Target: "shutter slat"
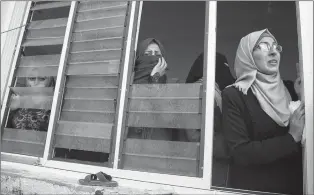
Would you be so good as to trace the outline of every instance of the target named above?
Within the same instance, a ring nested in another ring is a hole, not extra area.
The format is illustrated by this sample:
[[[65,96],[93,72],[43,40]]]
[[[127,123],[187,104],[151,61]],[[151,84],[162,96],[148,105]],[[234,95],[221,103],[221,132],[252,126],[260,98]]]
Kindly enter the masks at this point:
[[[189,99],[185,100],[181,99],[161,99],[163,100],[157,99],[130,99],[130,103],[129,110],[132,111],[153,111],[174,112],[200,112],[201,110],[200,106],[201,102],[201,100],[195,99]]]
[[[105,18],[101,19],[97,19],[88,21],[80,22],[76,23],[74,28],[74,32],[78,32],[84,30],[91,30],[98,29],[106,27],[106,28],[111,27],[124,26],[125,16],[118,16],[120,17]]]
[[[121,49],[122,45],[122,41],[123,41],[122,37],[118,37],[114,38],[100,39],[95,40],[80,42],[73,42],[71,48],[71,52],[81,51],[92,50],[112,49],[119,48]]]
[[[87,12],[79,12],[76,19],[76,22],[78,22],[86,20],[100,18],[116,16],[121,15],[125,15],[126,13],[127,5],[118,5],[120,6],[104,9],[99,9]]]
[[[198,158],[199,143],[195,142],[185,142],[171,141],[155,140],[133,139],[127,139],[125,144],[125,148],[124,153],[127,154],[148,155],[152,155],[170,157],[168,158],[175,157],[189,158],[197,160]]]
[[[114,101],[115,100],[83,100],[69,99],[65,99],[63,105],[63,109],[66,110],[73,110],[71,109],[78,110],[97,111],[104,111],[115,112]]]
[[[56,37],[61,37],[65,35],[65,27],[56,27],[56,28],[38,29],[31,29],[27,31],[26,35],[26,39],[39,38]]]
[[[194,177],[197,176],[198,168],[198,161],[194,160],[175,159],[145,156],[137,156],[124,154],[122,157],[123,163],[123,169],[141,171],[146,172],[150,172],[169,174],[181,175]]]
[[[111,143],[110,139],[98,138],[88,138],[84,136],[82,137],[66,135],[60,135],[56,134],[55,137],[55,143],[54,147],[59,148],[63,148],[80,150],[98,152],[109,153],[110,151],[110,143]]]
[[[26,56],[22,57],[20,62],[19,66],[40,66],[53,65],[57,66],[59,65],[60,55],[40,55],[36,56]]]
[[[116,88],[100,89],[86,88],[88,89],[72,88],[67,88],[65,94],[65,98],[77,98],[96,99],[116,99],[117,97],[117,90]]]
[[[22,96],[33,96],[38,95],[43,96],[41,95],[48,96],[53,96],[54,92],[54,88],[52,87],[11,87],[10,89],[16,94]]]
[[[39,10],[48,9],[62,7],[66,7],[71,5],[71,2],[69,1],[65,1],[61,2],[55,2],[51,3],[37,4],[33,7],[31,9],[32,11]]]
[[[14,153],[33,156],[39,157],[43,156],[45,140],[46,138],[46,132],[27,130],[16,129],[4,128],[3,135],[1,143],[1,151],[3,152]]]
[[[58,124],[57,131],[56,129],[56,134],[63,135],[70,135],[78,137],[83,137],[85,136],[91,138],[97,138],[110,139],[112,130],[113,124],[107,123],[109,124],[93,123],[75,122],[63,121],[59,121]],[[87,135],[86,131],[87,132],[89,133]]]
[[[17,71],[16,77],[23,77],[40,76],[57,76],[58,68],[58,66],[47,66],[45,67],[19,67]]]
[[[112,60],[119,60],[121,56],[121,50],[105,50],[103,51],[93,51],[77,53],[71,53],[69,56],[69,61],[70,63],[85,62],[101,61]]]
[[[129,112],[128,122],[128,126],[133,127],[142,127],[163,128],[172,128],[193,129],[200,129],[201,127],[201,115],[197,113],[160,113],[138,112]]]
[[[132,85],[131,90],[131,97],[180,97],[199,98],[201,97],[200,90],[201,84],[197,83],[193,84],[136,84]]]
[[[69,66],[66,74],[69,75],[84,75],[99,74],[114,75],[118,74],[119,70],[119,64],[114,64],[98,63],[95,63],[91,64],[85,64],[71,65]]]
[[[19,98],[15,97],[12,97],[12,100],[10,104],[10,108],[15,108],[16,106],[14,105],[19,105],[19,108],[25,108],[42,109],[49,110],[51,109],[53,97],[51,96],[41,97],[43,96],[20,96]]]
[[[78,12],[90,11],[100,9],[111,9],[117,7],[123,6],[127,6],[127,2],[122,2],[124,1],[119,2],[109,1],[89,1],[83,2],[85,1],[80,1],[80,3],[78,7]]]
[[[91,40],[108,38],[113,37],[122,37],[123,35],[124,27],[122,26],[118,26],[120,27],[111,28],[107,28],[92,30],[83,32],[73,33],[72,37],[72,41],[78,41]]]
[[[57,38],[51,38],[35,39],[29,39],[25,40],[23,44],[21,45],[25,47],[30,46],[37,46],[54,45],[58,45],[63,44],[63,41],[64,37],[61,37]]]
[[[61,114],[60,120],[69,121],[87,122],[104,123],[112,123],[114,122],[115,114],[114,112],[110,113],[89,112],[85,112],[69,111],[62,111]]]
[[[118,86],[118,84],[119,80],[117,76],[69,76],[66,85],[66,87],[111,87]]]
[[[60,18],[56,19],[42,20],[36,21],[32,21],[29,25],[28,29],[38,29],[53,28],[62,27],[66,27],[67,21],[68,18]]]

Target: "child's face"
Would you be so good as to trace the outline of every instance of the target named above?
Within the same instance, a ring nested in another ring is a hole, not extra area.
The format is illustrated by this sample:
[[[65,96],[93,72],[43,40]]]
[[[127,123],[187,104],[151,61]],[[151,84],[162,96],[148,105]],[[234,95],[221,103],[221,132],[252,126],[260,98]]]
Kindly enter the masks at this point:
[[[48,87],[49,83],[50,83],[50,79],[47,77],[28,77],[26,80],[26,85],[29,87]]]

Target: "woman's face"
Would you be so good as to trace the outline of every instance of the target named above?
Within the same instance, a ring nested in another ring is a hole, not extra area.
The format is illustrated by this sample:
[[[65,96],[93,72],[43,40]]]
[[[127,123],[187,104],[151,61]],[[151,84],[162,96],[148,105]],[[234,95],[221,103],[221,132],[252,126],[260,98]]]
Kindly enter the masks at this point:
[[[48,77],[28,77],[26,80],[27,83],[25,84],[29,87],[48,87],[49,83],[50,85],[51,79]]]
[[[150,44],[149,44],[144,53],[144,55],[150,56],[154,55],[155,56],[162,56],[161,51],[159,47],[156,43],[152,43]]]
[[[271,75],[276,73],[279,71],[280,57],[280,52],[272,46],[277,44],[273,38],[269,37],[263,37],[257,45],[258,45],[253,51],[252,55],[256,65],[259,71],[264,74]],[[267,45],[271,47],[270,48],[269,51],[267,51]]]

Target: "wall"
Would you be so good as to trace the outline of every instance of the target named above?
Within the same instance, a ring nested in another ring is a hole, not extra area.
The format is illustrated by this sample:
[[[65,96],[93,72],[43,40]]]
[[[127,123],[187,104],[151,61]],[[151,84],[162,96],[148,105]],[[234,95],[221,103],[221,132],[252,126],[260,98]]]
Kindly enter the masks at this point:
[[[4,90],[7,83],[8,76],[10,72],[11,64],[14,54],[15,45],[16,45],[18,38],[20,30],[20,28],[19,28],[6,33],[5,37],[1,37],[1,47],[3,47],[3,50],[1,50],[1,104],[2,106],[3,96],[5,91]],[[27,4],[27,1],[22,1],[2,2],[1,0],[1,28],[2,26],[3,19],[5,21],[3,25],[7,26],[8,29],[12,29],[21,26],[23,19],[23,18]],[[5,30],[1,29],[1,32]]]
[[[12,15],[15,3],[14,1],[2,1],[0,2],[1,4],[1,54],[2,54],[3,49],[5,41],[7,36],[10,32],[4,33],[2,33],[3,32],[8,30]]]

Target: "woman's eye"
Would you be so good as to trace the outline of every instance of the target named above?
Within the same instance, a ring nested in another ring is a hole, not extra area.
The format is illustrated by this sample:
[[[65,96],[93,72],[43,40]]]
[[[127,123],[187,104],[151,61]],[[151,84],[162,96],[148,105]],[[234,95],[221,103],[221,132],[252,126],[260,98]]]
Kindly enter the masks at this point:
[[[29,78],[28,79],[28,80],[33,81],[37,80],[36,79],[35,77],[31,77]]]
[[[43,77],[39,77],[38,80],[41,81],[45,81],[47,79]]]

